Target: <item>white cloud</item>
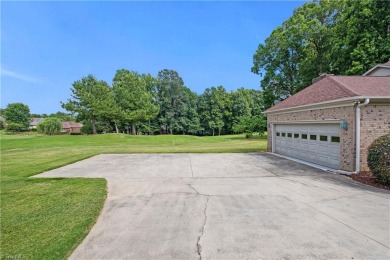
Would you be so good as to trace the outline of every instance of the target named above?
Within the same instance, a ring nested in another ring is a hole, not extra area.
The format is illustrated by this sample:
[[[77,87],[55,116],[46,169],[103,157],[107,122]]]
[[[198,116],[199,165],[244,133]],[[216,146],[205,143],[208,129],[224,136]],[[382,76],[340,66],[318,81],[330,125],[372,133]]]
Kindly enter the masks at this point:
[[[1,77],[8,77],[13,78],[15,79],[24,81],[33,83],[37,83],[40,81],[36,78],[35,78],[25,75],[19,73],[14,71],[9,70],[2,68],[1,67],[0,72]]]

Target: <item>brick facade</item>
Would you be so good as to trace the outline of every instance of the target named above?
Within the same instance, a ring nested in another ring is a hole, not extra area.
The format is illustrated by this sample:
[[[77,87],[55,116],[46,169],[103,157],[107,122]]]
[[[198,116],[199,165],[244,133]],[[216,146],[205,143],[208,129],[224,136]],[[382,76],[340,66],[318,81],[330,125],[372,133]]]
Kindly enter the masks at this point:
[[[271,124],[279,122],[310,121],[313,123],[320,122],[326,120],[346,120],[348,124],[348,130],[344,130],[340,129],[340,169],[351,172],[355,171],[355,115],[356,111],[354,106],[346,106],[348,107],[329,108],[277,114],[267,114],[268,128],[268,151],[272,151],[272,129]],[[360,171],[369,171],[367,163],[367,149],[372,142],[379,137],[390,132],[390,105],[376,104],[370,104],[367,106],[362,106],[360,122],[361,126],[360,143]]]
[[[374,140],[383,135],[390,133],[390,105],[370,105],[370,104],[366,107],[361,107],[361,142],[361,148],[360,171],[368,171],[367,160],[367,150],[369,146]]]
[[[344,130],[340,129],[340,169],[346,171],[354,172],[355,162],[355,107],[353,105],[345,107],[330,108],[320,109],[316,109],[304,111],[275,114],[267,114],[268,128],[268,151],[272,151],[272,129],[271,124],[283,121],[285,122],[292,121],[312,121],[312,123],[320,122],[326,120],[346,120],[348,124],[348,130]]]

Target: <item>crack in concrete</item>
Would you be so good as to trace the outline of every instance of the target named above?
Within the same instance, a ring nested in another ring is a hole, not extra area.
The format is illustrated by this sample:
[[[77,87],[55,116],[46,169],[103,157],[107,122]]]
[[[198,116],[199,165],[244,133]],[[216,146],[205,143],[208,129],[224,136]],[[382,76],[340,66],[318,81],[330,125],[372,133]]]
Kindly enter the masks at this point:
[[[205,227],[207,220],[207,216],[206,212],[208,207],[209,199],[210,201],[211,197],[208,197],[205,203],[204,214],[204,221],[201,232],[200,236],[198,237],[197,244],[197,252],[199,256],[199,259],[201,260],[202,258],[201,252],[202,250],[200,243],[200,241],[204,233]]]
[[[204,194],[200,194],[199,191],[194,188],[191,184],[187,183],[186,184],[199,195],[203,195]]]

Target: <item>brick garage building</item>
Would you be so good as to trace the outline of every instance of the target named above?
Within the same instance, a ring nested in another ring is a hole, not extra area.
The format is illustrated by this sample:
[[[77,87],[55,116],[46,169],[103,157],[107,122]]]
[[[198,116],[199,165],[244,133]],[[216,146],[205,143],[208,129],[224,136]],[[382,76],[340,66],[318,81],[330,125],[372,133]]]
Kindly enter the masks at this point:
[[[307,88],[277,104],[266,111],[268,125],[268,151],[334,169],[351,172],[368,170],[366,158],[368,146],[378,137],[390,132],[390,76],[371,76],[339,76],[327,75],[322,78]]]
[[[82,124],[73,122],[71,121],[67,121],[69,122],[61,122],[62,126],[62,130],[61,131],[62,134],[79,134],[81,133],[81,129],[83,126]]]

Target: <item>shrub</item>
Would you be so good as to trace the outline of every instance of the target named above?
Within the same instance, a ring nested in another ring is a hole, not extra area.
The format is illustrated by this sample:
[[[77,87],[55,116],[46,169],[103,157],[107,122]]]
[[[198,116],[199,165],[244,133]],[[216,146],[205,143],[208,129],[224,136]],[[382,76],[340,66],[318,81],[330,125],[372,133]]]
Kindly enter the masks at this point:
[[[6,125],[5,129],[9,132],[20,132],[26,129],[25,128],[23,125],[23,124],[11,122],[10,122]]]
[[[383,184],[390,184],[390,134],[385,134],[387,135],[382,136],[377,139],[369,146],[367,159],[368,165],[372,173],[377,179],[377,181]]]
[[[86,135],[91,134],[93,133],[92,124],[90,123],[85,123],[81,128],[80,130],[81,134],[85,134]]]
[[[46,118],[39,123],[38,122],[37,129],[38,133],[41,133],[49,135],[53,135],[60,134],[61,132],[62,127],[61,120],[57,118],[51,117],[47,118]]]

